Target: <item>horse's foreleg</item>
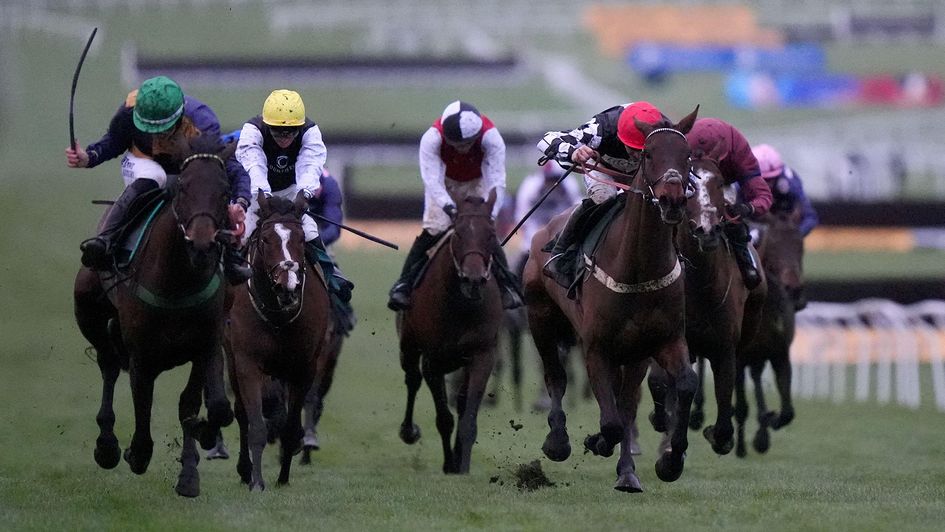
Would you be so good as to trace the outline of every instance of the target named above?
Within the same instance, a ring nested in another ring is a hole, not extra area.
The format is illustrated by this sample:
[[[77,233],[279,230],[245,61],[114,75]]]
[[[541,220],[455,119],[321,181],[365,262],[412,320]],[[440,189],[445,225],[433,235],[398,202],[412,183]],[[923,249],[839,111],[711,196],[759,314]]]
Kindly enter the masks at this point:
[[[333,377],[340,352],[342,340],[341,335],[336,335],[329,349],[319,356],[316,367],[316,376],[309,392],[306,396],[304,411],[303,463],[310,463],[310,450],[319,450],[320,444],[317,434],[317,426],[323,413],[324,401],[333,382]]]
[[[211,354],[207,370],[207,375],[204,390],[207,412],[207,420],[211,430],[218,431],[219,428],[229,426],[235,417],[230,403],[226,395],[224,375],[224,359],[222,350],[217,347]]]
[[[624,427],[624,435],[621,445],[621,451],[617,466],[617,479],[614,487],[616,490],[633,493],[643,491],[642,485],[635,472],[635,464],[633,458],[636,447],[635,423],[638,405],[641,397],[641,388],[642,380],[647,370],[647,363],[643,362],[623,369],[617,401]]]
[[[567,377],[558,353],[558,338],[554,331],[555,323],[551,321],[546,321],[539,315],[532,315],[534,309],[529,308],[529,322],[533,333],[532,336],[542,361],[545,386],[551,400],[551,406],[547,418],[550,429],[542,446],[542,450],[547,457],[554,461],[564,461],[571,455],[571,448],[566,426],[566,416],[562,406],[562,400],[567,388]]]
[[[96,353],[96,359],[102,378],[102,391],[100,407],[96,417],[96,421],[100,431],[94,452],[94,459],[99,466],[106,469],[111,469],[117,466],[120,460],[121,454],[118,440],[114,433],[115,415],[113,407],[115,385],[120,372],[120,359],[109,333],[109,320],[118,320],[114,315],[114,309],[104,297],[97,275],[90,270],[82,268],[76,277],[74,293],[74,312],[77,324],[82,334],[92,345]]]
[[[152,410],[154,380],[156,376],[151,371],[141,368],[139,362],[132,356],[129,371],[129,377],[135,414],[135,431],[130,446],[125,450],[124,459],[129,464],[131,471],[137,474],[143,474],[147,470],[153,451],[153,442],[150,432],[151,408]]]
[[[671,441],[672,447],[671,451],[663,453],[656,465],[657,477],[666,482],[673,482],[681,476],[684,466],[685,454],[688,448],[688,432],[689,418],[693,397],[698,386],[697,377],[690,364],[688,348],[683,336],[662,348],[656,359],[657,361],[669,375],[671,383],[676,393],[675,417],[672,437]]]
[[[765,364],[764,360],[753,364],[752,363],[749,369],[753,381],[755,396],[758,407],[757,418],[759,426],[752,443],[755,450],[759,453],[764,453],[768,450],[770,443],[769,424],[774,414],[769,411],[766,405],[762,383],[762,376]]]
[[[292,460],[293,456],[301,450],[303,432],[301,422],[302,409],[305,397],[311,384],[312,379],[304,379],[304,385],[292,382],[288,384],[288,409],[287,418],[280,437],[281,449],[281,465],[278,483],[282,485],[288,484]]]
[[[523,408],[522,379],[523,374],[522,363],[522,329],[516,324],[509,328],[509,346],[512,382],[515,399],[515,408],[516,412],[521,412]]]
[[[697,430],[702,427],[705,420],[704,407],[705,397],[703,388],[705,375],[705,368],[706,362],[704,357],[698,357],[696,365],[697,369],[698,387],[694,399],[694,405],[690,417],[690,429]]]
[[[474,355],[466,373],[466,377],[461,394],[465,395],[465,401],[459,416],[454,453],[454,458],[457,463],[457,473],[465,474],[469,472],[471,457],[471,450],[477,436],[477,415],[495,359],[494,350],[490,350]]]
[[[263,413],[262,400],[263,387],[267,376],[263,375],[253,361],[239,362],[249,354],[242,353],[235,357],[236,364],[232,374],[236,376],[234,384],[240,404],[237,409],[237,419],[244,416],[245,420],[241,426],[241,449],[239,462],[237,468],[243,481],[248,482],[250,491],[262,491],[266,488],[261,469],[262,455],[267,442],[268,431]],[[244,450],[248,452],[249,458],[249,467],[247,472],[244,460]]]
[[[214,436],[214,441],[219,428],[210,429],[198,416],[201,404],[201,394],[207,379],[208,360],[197,357],[192,363],[189,379],[179,398],[178,412],[183,434],[182,446],[180,459],[181,469],[175,490],[179,495],[187,497],[195,497],[199,495],[200,487],[199,473],[197,468],[200,459],[196,446],[196,439],[200,436],[199,432],[207,432]]]
[[[736,366],[734,385],[735,393],[735,403],[734,414],[737,428],[736,431],[736,456],[743,458],[747,455],[745,440],[745,425],[748,415],[748,405],[745,390],[745,366],[737,361]]]
[[[399,433],[401,440],[408,444],[414,444],[420,439],[421,435],[420,428],[413,422],[414,408],[416,396],[422,382],[423,377],[420,370],[420,358],[418,354],[412,352],[401,354],[401,364],[402,368],[405,373],[405,382],[407,389],[407,399],[405,411],[405,416],[400,428]]]
[[[706,427],[703,434],[717,454],[722,455],[728,454],[734,446],[732,418],[732,397],[735,375],[735,355],[733,349],[712,360],[712,367],[714,379],[714,389],[717,407],[717,419],[715,425]]]
[[[585,439],[585,448],[596,455],[607,457],[612,455],[615,446],[623,440],[625,428],[616,401],[615,391],[620,384],[621,380],[619,369],[603,357],[601,353],[595,348],[587,347],[586,360],[588,377],[600,410],[600,432]]]
[[[449,407],[444,375],[432,369],[425,359],[423,366],[423,378],[427,383],[434,401],[436,413],[436,425],[441,438],[444,455],[443,473],[458,473],[456,460],[451,447],[451,438],[454,425],[454,419]]]
[[[770,426],[776,430],[787,425],[793,420],[795,413],[791,396],[792,369],[788,351],[784,350],[785,351],[771,358],[771,364],[776,378],[778,391],[780,397],[781,409],[779,414],[771,420]]]
[[[667,411],[667,397],[670,380],[668,375],[664,369],[655,363],[650,365],[650,370],[647,379],[647,383],[654,405],[654,409],[649,416],[649,420],[653,428],[656,432],[665,433],[669,432],[669,415]]]

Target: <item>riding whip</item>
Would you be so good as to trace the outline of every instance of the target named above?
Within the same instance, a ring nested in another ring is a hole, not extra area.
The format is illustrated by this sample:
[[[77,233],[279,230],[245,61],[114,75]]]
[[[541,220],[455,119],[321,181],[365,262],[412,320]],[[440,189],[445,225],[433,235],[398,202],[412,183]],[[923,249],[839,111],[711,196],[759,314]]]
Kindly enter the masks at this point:
[[[535,204],[523,217],[503,240],[500,246],[504,246],[524,223],[553,191],[567,178],[576,167],[577,166],[573,165],[544,193],[544,194]]]
[[[380,244],[398,251],[400,249],[397,245],[354,228],[345,225],[327,218],[311,211],[306,211],[309,215],[320,220],[337,226],[364,238]]]
[[[69,114],[70,146],[74,151],[76,147],[76,142],[74,130],[74,106],[75,96],[78,78],[85,59],[94,38],[97,32],[97,26],[93,30],[81,55],[73,76],[71,88]]]

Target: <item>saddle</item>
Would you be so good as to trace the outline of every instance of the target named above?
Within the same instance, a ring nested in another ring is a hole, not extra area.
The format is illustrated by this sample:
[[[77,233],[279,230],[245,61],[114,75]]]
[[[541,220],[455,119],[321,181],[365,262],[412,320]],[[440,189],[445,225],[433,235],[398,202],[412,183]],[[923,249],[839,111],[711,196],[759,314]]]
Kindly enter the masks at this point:
[[[454,229],[451,226],[449,229],[441,234],[436,241],[426,252],[427,258],[423,263],[415,275],[411,284],[411,288],[414,289],[419,285],[426,273],[432,260],[444,246],[448,241],[450,236],[454,233]]]
[[[573,296],[578,288],[583,282],[588,269],[585,260],[585,255],[594,263],[597,250],[603,238],[614,219],[623,209],[626,204],[626,194],[620,194],[602,203],[587,208],[575,222],[575,233],[584,236],[577,238],[574,244],[560,260],[568,261],[559,265],[561,271],[572,272],[572,280],[569,290],[569,297]],[[559,232],[541,248],[543,252],[551,253],[560,234]]]
[[[156,216],[170,198],[170,194],[166,190],[156,189],[140,196],[135,206],[136,210],[129,214],[128,220],[113,240],[114,249],[113,253],[115,267],[120,271],[128,270],[137,252],[146,241],[149,229]]]

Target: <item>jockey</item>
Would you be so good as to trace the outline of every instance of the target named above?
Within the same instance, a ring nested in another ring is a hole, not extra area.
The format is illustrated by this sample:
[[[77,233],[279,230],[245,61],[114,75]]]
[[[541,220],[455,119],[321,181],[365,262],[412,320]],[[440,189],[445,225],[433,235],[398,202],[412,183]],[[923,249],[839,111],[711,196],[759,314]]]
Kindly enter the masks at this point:
[[[807,236],[819,222],[818,216],[809,199],[805,194],[801,180],[794,170],[783,163],[780,153],[774,148],[767,144],[760,144],[752,147],[752,151],[760,166],[761,176],[768,184],[773,196],[770,212],[793,212],[796,207],[800,208],[801,218],[799,229],[802,236]]]
[[[298,92],[282,89],[272,91],[263,104],[262,113],[247,121],[240,132],[236,157],[249,173],[252,190],[293,200],[300,189],[310,201],[321,194],[321,178],[327,154],[319,127],[306,116],[304,103]],[[338,275],[321,238],[315,220],[306,213],[302,218],[305,241],[305,254],[311,265],[320,264],[324,271],[331,290],[344,302],[350,301],[353,284]],[[249,239],[258,221],[256,197],[247,213],[245,238]]]
[[[733,247],[735,257],[745,284],[749,289],[755,288],[761,279],[757,264],[750,250],[751,240],[748,225],[742,222],[748,218],[759,217],[765,214],[771,206],[772,196],[771,191],[761,176],[760,168],[747,140],[734,126],[716,118],[699,118],[687,135],[692,152],[690,156],[694,159],[704,158],[717,163],[725,185],[737,183],[741,200],[727,207],[728,223],[724,224],[723,229]]]
[[[653,125],[664,118],[662,113],[649,102],[641,101],[612,107],[593,116],[591,120],[570,131],[548,131],[537,146],[545,157],[569,168],[573,164],[582,164],[592,159],[597,161],[600,165],[627,175],[633,175],[639,168],[645,137],[635,126],[634,119]],[[617,196],[617,187],[585,177],[587,196],[572,213],[557,238],[549,260],[544,266],[543,272],[564,287],[569,288],[573,281],[573,259],[584,235],[580,234],[581,220],[597,206]],[[594,176],[609,181],[609,177],[596,172],[590,172]]]
[[[492,215],[496,216],[501,207],[506,184],[504,140],[490,119],[470,104],[458,100],[449,104],[442,114],[424,134],[420,140],[419,157],[420,172],[425,188],[423,230],[412,245],[399,278],[391,289],[388,307],[392,310],[403,310],[409,307],[413,282],[425,262],[427,251],[451,225],[456,212],[456,203],[471,193],[486,197],[491,189],[496,189],[497,198]],[[502,293],[503,307],[515,308],[523,304],[519,292],[518,281],[510,271],[503,250],[496,239],[493,251],[495,271]]]
[[[583,193],[576,181],[572,179],[565,179],[541,204],[523,224],[521,228],[521,256],[526,258],[529,253],[532,240],[537,231],[547,224],[554,216],[580,203],[583,197]],[[516,191],[514,220],[520,220],[564,173],[560,165],[549,162],[540,167],[539,171],[532,173],[525,177]]]
[[[75,168],[92,168],[123,153],[122,168],[125,189],[109,210],[99,234],[81,244],[83,265],[96,270],[109,269],[115,239],[120,231],[140,207],[138,199],[146,192],[165,188],[168,174],[179,173],[179,161],[174,161],[164,147],[170,144],[169,138],[178,135],[190,138],[200,135],[220,136],[220,127],[216,115],[208,106],[195,98],[184,95],[178,84],[164,75],[145,80],[138,90],[132,91],[113,117],[106,133],[100,140],[83,149],[77,144],[75,149],[66,148],[67,166]],[[249,177],[238,161],[231,157],[225,164],[231,192],[230,221],[234,225],[243,221],[249,201]],[[238,284],[251,277],[251,272],[233,246],[227,244],[224,255],[224,272],[230,284]]]

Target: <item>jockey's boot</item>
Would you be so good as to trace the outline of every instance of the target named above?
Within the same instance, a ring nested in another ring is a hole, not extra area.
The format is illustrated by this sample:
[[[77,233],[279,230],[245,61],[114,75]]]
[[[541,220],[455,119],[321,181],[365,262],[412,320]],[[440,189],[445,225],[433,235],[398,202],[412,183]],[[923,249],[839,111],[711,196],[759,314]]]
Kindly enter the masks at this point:
[[[140,207],[139,199],[146,193],[160,188],[158,183],[151,179],[137,179],[128,185],[110,208],[98,235],[84,241],[79,245],[82,252],[81,261],[83,265],[94,270],[108,270],[111,266],[114,241],[131,217]]]
[[[321,266],[326,278],[328,284],[329,290],[345,303],[349,302],[352,296],[352,291],[354,287],[353,283],[340,274],[320,237],[316,237],[305,243],[305,254],[306,258],[313,266],[317,264]]]
[[[236,286],[245,282],[252,277],[252,270],[242,253],[237,247],[237,243],[225,243],[223,246],[223,262],[224,276],[229,284]]]
[[[740,222],[728,223],[724,225],[724,232],[732,246],[736,261],[742,276],[745,285],[749,290],[753,290],[760,283],[761,277],[756,263],[754,257],[751,252],[751,239],[748,226]]]
[[[503,309],[512,309],[520,307],[524,305],[524,298],[521,290],[520,281],[517,275],[510,270],[506,256],[502,247],[496,239],[493,251],[493,263],[492,268],[500,288],[502,299]]]
[[[577,231],[578,222],[589,209],[596,205],[590,198],[586,198],[572,212],[556,240],[549,260],[543,265],[543,274],[555,280],[561,287],[570,288],[573,282],[574,272],[574,258],[578,248],[576,240],[578,236]]]
[[[421,268],[426,260],[426,252],[438,241],[438,236],[432,234],[424,229],[415,240],[409,251],[400,276],[391,289],[387,307],[393,311],[405,310],[410,307],[410,296],[415,275]]]

